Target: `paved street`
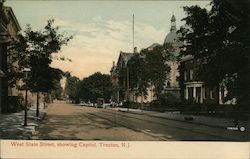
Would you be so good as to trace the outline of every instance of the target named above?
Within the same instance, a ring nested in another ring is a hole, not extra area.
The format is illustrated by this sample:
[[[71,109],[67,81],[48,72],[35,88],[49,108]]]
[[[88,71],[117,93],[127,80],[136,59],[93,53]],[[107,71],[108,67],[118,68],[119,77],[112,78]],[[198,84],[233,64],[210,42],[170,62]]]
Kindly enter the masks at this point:
[[[58,139],[81,140],[121,140],[142,141],[177,140],[187,141],[190,140],[221,141],[246,140],[248,136],[243,132],[236,132],[208,126],[189,123],[148,116],[143,114],[135,114],[131,113],[91,107],[79,106],[62,102],[56,102],[48,108],[47,115],[40,125],[40,126],[36,128],[36,132],[32,139]]]

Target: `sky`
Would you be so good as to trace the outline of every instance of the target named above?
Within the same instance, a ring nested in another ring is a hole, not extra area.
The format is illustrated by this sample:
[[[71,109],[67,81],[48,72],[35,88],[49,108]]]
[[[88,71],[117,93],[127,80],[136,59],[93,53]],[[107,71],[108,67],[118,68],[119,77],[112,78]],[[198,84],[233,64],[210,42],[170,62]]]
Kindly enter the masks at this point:
[[[50,19],[55,19],[55,25],[60,27],[60,32],[65,33],[68,35],[74,35],[74,38],[65,46],[63,46],[61,52],[57,55],[59,56],[71,59],[73,62],[67,61],[54,60],[52,64],[53,67],[62,69],[64,71],[69,71],[73,75],[81,79],[97,72],[109,74],[114,61],[117,62],[120,52],[121,51],[128,52],[132,52],[133,48],[132,29],[132,18],[134,13],[135,28],[134,37],[135,46],[140,50],[149,46],[154,43],[162,44],[167,34],[170,30],[170,19],[174,13],[176,20],[177,29],[185,22],[180,20],[185,17],[185,13],[182,7],[185,6],[198,5],[202,7],[209,7],[209,1],[166,1],[114,1],[107,1],[101,0],[97,1],[75,0],[72,1],[68,0],[40,0],[7,0],[5,4],[7,6],[11,6],[23,30],[25,30],[27,24],[29,23],[34,30],[40,30],[46,25],[46,21]]]

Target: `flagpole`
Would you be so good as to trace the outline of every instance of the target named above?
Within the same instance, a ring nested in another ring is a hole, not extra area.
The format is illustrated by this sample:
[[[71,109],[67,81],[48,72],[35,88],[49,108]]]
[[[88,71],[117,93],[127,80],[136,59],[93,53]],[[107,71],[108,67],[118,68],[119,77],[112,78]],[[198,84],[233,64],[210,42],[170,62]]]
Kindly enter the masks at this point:
[[[133,15],[133,22],[132,29],[133,41],[133,50],[132,50],[134,53],[134,13]]]

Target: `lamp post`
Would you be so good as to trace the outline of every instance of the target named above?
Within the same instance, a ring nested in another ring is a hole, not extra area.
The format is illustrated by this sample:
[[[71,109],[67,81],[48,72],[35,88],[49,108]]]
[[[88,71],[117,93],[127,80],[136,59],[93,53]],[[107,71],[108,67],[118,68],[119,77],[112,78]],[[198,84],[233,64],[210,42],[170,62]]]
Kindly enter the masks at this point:
[[[27,86],[28,74],[30,71],[30,69],[28,68],[24,68],[23,73],[24,71],[25,77],[25,102],[24,113],[25,111],[24,118],[24,126],[27,126],[27,106],[28,108],[27,103],[27,93],[28,91]]]

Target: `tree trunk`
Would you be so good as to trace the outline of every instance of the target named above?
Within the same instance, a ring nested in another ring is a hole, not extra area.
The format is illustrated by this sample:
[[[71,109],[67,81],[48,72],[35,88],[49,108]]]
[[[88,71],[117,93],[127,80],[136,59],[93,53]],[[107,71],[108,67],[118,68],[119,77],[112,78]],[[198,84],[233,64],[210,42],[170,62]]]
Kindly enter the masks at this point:
[[[24,126],[27,126],[27,108],[28,110],[27,105],[27,94],[28,90],[27,92],[27,86],[24,87],[26,87],[25,94],[25,104],[24,113],[25,111],[24,120]]]
[[[37,100],[36,105],[37,103],[36,107],[37,105],[36,112],[36,117],[39,117],[39,92],[37,92]]]

